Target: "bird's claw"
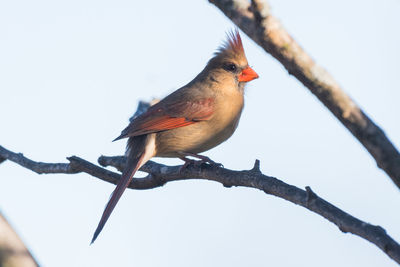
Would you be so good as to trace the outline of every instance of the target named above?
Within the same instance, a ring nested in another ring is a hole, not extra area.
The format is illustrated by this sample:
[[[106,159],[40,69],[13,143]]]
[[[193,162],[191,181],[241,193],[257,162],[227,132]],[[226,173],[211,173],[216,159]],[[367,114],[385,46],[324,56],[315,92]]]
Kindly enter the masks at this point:
[[[216,162],[207,157],[203,156],[202,157],[200,160],[197,160],[189,159],[185,157],[181,158],[181,159],[186,162],[181,166],[180,171],[182,171],[188,167],[189,165],[193,165],[195,167],[199,167],[204,164],[206,164],[214,168],[222,168],[224,167],[223,164],[219,163]]]
[[[189,159],[185,158],[184,160],[183,158],[181,159],[185,161],[185,163],[180,167],[179,171],[181,172],[186,169],[189,165],[193,164],[194,166],[196,163],[196,161],[194,160]]]
[[[220,168],[224,168],[224,165],[220,163],[215,162],[211,164],[213,166],[211,167]]]
[[[222,168],[224,167],[223,164],[216,162],[212,160],[208,157],[204,156],[200,156],[202,157],[200,161],[201,163],[205,163],[210,165],[212,167],[218,168]]]
[[[222,168],[224,167],[223,164],[213,161],[212,160],[208,158],[207,160],[200,160],[201,163],[207,164],[214,168]]]

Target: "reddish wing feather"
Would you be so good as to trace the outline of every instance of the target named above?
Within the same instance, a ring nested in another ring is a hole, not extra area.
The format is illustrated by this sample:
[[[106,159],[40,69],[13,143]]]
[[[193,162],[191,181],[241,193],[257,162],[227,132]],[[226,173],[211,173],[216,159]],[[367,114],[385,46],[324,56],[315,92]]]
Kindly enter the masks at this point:
[[[172,129],[189,125],[200,121],[207,120],[213,115],[213,106],[214,102],[212,98],[207,98],[194,101],[188,101],[165,104],[161,102],[149,108],[149,110],[144,113],[131,122],[131,123],[127,128],[122,131],[121,136],[116,139],[117,140],[123,138],[141,135],[156,132]]]
[[[165,116],[161,116],[163,117],[154,118],[148,121],[147,121],[140,125],[136,126],[141,128],[132,128],[130,133],[128,133],[128,136],[135,136],[149,133],[162,131],[185,126],[195,123],[195,121],[190,121],[185,118],[181,117],[175,118],[176,117]]]

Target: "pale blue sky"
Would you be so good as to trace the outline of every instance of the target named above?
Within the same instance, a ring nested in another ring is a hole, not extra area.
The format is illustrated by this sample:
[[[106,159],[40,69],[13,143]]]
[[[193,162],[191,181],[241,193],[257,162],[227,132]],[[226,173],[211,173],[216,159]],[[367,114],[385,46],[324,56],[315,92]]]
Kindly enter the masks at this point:
[[[24,1],[0,1],[0,145],[36,160],[48,162],[66,162],[65,156],[76,155],[96,163],[99,154],[118,155],[124,153],[125,141],[111,142],[125,126],[140,99],[147,100],[165,95],[190,81],[204,66],[233,25],[223,14],[207,1],[90,1]],[[74,175],[37,175],[8,161],[0,165],[0,208],[43,266],[294,266],[397,266],[373,244],[350,234],[343,234],[332,224],[305,209],[255,190],[240,188],[225,188],[217,183],[202,181],[187,181],[171,183],[162,188],[144,191],[127,191],[95,244],[89,243],[104,207],[114,186],[84,174]],[[315,97],[311,94],[275,60],[242,34],[249,63],[261,77],[248,85],[246,96],[246,105],[238,130],[231,139],[205,154],[228,167],[239,170],[251,168],[255,159],[260,159],[262,171],[299,187],[311,186],[315,192],[337,206],[365,221],[383,226],[394,239],[400,242],[400,192],[374,162],[367,152]],[[385,131],[394,144],[400,147],[399,93],[400,2],[396,0],[364,1],[271,0],[272,11],[301,45],[334,76],[344,89]],[[180,160],[156,160],[176,165]]]

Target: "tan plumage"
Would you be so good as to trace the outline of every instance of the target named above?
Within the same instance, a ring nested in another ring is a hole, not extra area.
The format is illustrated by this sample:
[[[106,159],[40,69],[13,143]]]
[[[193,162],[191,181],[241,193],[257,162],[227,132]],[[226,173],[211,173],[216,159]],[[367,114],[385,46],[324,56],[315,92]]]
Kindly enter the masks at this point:
[[[134,119],[116,140],[129,137],[127,153],[128,159],[127,166],[108,203],[93,237],[92,244],[102,229],[119,199],[131,180],[135,172],[152,157],[178,157],[186,160],[185,156],[196,156],[210,162],[208,158],[197,154],[213,148],[223,142],[231,136],[237,127],[244,104],[244,98],[243,94],[245,83],[259,77],[248,65],[239,33],[237,31],[230,34],[226,43],[220,47],[215,55],[208,63],[202,72],[188,84],[172,93],[156,104],[143,114]]]

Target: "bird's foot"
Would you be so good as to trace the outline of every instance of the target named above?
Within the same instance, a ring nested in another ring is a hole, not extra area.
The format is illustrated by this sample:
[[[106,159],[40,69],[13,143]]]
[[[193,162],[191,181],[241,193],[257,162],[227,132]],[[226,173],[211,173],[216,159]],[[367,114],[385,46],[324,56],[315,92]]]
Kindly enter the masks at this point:
[[[197,165],[199,161],[198,161],[184,157],[179,158],[185,162],[180,168],[180,171],[182,171],[186,169],[189,165],[192,165],[197,166]]]
[[[184,157],[179,158],[184,161],[185,161],[184,166],[183,164],[180,170],[182,170],[181,171],[188,167],[191,164],[197,167],[201,166],[203,164],[207,164],[213,167],[218,168],[223,167],[223,165],[212,160],[209,157],[201,155],[189,153],[185,153],[185,155]],[[201,160],[196,160],[190,159],[186,157],[185,156],[190,156],[195,157],[200,159]]]
[[[223,167],[223,164],[216,162],[210,159],[209,157],[201,155],[196,155],[195,157],[199,158],[201,160],[197,161],[201,163],[200,164],[206,163],[207,164],[211,165],[213,167]]]

